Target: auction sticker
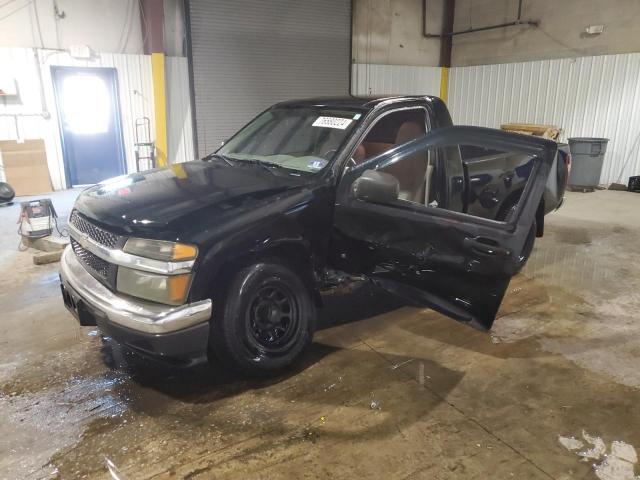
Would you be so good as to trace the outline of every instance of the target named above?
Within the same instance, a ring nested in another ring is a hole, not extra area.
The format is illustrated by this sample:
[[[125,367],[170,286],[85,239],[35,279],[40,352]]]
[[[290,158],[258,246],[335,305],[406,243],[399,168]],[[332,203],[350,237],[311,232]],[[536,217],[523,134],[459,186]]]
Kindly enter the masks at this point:
[[[313,160],[308,163],[308,168],[312,170],[319,170],[323,168],[328,162],[325,160]]]
[[[352,121],[352,119],[338,117],[320,116],[314,122],[311,126],[317,127],[321,127],[339,129],[344,130],[349,126]]]

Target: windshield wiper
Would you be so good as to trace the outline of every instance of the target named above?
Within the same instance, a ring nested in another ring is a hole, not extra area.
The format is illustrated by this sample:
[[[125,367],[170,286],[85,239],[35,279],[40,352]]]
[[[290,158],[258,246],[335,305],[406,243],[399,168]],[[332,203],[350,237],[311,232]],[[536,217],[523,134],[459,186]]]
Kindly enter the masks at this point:
[[[223,155],[216,153],[212,153],[208,154],[202,158],[202,161],[207,161],[211,159],[212,158],[218,158],[222,160],[229,165],[232,166],[234,165],[231,161],[230,159]]]
[[[211,153],[204,156],[201,160],[206,161],[212,158],[217,158],[222,160],[228,164],[228,165],[233,166],[237,163],[246,163],[256,165],[258,165],[272,174],[277,175],[274,171],[274,167],[279,168],[284,168],[279,165],[274,163],[261,161],[256,159],[243,159],[232,157],[228,157],[224,155],[217,153]]]
[[[273,168],[275,165],[277,168],[277,165],[272,163],[260,161],[261,160],[251,160],[250,163],[255,164],[256,164],[270,172],[271,174],[276,175]]]
[[[258,165],[272,174],[277,175],[274,171],[274,167],[281,167],[275,163],[267,162],[255,159],[242,159],[231,157],[228,158],[235,162],[252,164],[253,165]]]

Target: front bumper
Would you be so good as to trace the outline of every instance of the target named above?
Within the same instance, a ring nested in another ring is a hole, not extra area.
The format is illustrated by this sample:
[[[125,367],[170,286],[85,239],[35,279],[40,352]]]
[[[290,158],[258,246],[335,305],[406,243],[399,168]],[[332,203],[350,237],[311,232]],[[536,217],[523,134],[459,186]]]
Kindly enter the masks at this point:
[[[135,299],[114,293],[92,276],[77,259],[71,248],[67,247],[63,253],[60,263],[60,275],[62,292],[66,307],[79,319],[81,325],[97,325],[104,334],[135,349],[155,355],[177,357],[193,357],[206,353],[209,329],[209,321],[212,311],[212,303],[209,299],[180,306],[162,305]]]

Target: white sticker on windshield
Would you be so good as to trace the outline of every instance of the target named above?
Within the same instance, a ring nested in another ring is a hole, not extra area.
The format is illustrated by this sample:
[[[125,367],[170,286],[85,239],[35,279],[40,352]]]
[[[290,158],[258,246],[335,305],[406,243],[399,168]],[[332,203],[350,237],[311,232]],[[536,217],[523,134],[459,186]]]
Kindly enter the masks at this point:
[[[352,119],[338,117],[320,116],[314,122],[311,126],[317,127],[321,127],[339,129],[343,130],[347,128],[352,121]]]

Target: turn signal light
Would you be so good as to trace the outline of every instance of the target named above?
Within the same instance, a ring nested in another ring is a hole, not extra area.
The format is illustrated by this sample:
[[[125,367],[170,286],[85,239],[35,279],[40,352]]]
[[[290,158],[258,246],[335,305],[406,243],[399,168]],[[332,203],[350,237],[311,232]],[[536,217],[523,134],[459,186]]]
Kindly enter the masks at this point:
[[[177,243],[173,245],[173,249],[172,260],[175,261],[186,260],[190,260],[196,258],[198,252],[197,247],[191,245]]]

